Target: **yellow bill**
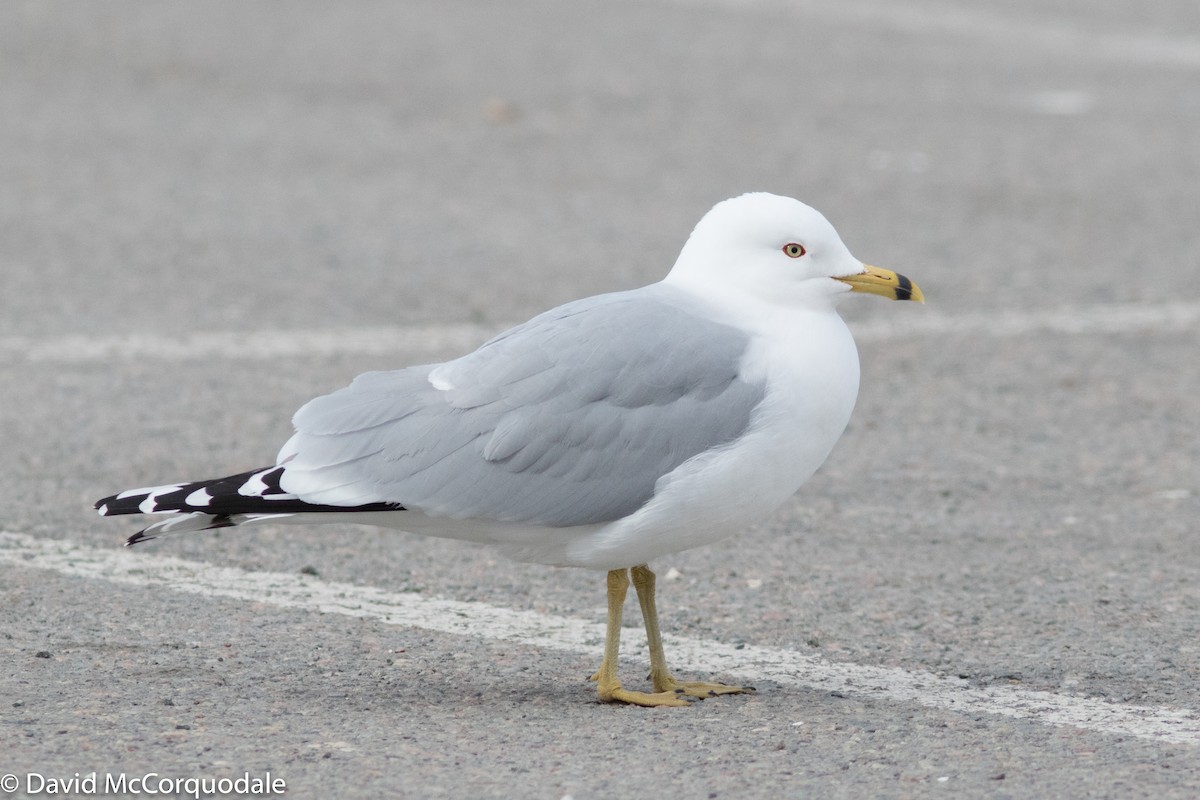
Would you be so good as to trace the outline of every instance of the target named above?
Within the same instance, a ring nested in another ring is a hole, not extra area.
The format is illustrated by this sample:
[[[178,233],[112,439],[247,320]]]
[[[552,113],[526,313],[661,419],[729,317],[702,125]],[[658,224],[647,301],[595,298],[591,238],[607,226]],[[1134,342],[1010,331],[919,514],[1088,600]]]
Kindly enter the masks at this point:
[[[890,270],[864,264],[866,272],[834,278],[849,285],[853,291],[875,294],[897,300],[911,300],[924,303],[924,295],[917,285],[905,276]]]

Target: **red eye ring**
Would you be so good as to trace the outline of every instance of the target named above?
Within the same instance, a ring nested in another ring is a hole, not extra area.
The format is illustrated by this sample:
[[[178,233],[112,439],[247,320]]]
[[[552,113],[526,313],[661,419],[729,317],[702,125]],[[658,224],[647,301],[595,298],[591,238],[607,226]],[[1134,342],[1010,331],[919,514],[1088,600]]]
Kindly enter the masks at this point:
[[[786,255],[791,258],[799,258],[807,254],[807,250],[803,245],[798,243],[793,242],[784,245],[782,249],[785,254]]]

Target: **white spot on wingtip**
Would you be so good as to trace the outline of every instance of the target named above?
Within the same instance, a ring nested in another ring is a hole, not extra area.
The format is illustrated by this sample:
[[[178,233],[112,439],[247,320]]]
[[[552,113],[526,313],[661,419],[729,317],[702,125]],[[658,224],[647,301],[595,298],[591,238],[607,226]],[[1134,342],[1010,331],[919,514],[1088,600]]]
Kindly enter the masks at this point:
[[[159,486],[153,487],[146,487],[126,490],[119,493],[114,499],[121,500],[143,495],[149,496],[165,487]]]
[[[161,510],[157,508],[157,499],[159,495],[166,494],[177,491],[183,487],[180,485],[166,485],[164,486],[154,487],[148,490],[141,490],[149,492],[146,498],[138,506],[140,513],[155,513]],[[136,490],[133,494],[137,494]]]
[[[262,497],[269,487],[263,479],[263,476],[277,468],[272,467],[253,474],[238,490],[238,494],[243,496],[254,497]]]
[[[206,487],[201,487],[187,496],[184,502],[187,506],[199,507],[208,506],[212,498]]]
[[[107,516],[108,512],[108,508],[107,504],[103,504],[97,508],[98,514],[101,516]]]

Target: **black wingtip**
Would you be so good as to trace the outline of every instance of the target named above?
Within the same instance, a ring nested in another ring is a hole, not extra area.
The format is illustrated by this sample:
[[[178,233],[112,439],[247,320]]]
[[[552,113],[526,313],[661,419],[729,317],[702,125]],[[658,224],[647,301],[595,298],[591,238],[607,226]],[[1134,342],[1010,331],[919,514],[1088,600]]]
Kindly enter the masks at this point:
[[[124,544],[125,547],[129,547],[142,542],[152,540],[158,537],[152,535],[148,535],[146,530],[142,530],[128,537]]]

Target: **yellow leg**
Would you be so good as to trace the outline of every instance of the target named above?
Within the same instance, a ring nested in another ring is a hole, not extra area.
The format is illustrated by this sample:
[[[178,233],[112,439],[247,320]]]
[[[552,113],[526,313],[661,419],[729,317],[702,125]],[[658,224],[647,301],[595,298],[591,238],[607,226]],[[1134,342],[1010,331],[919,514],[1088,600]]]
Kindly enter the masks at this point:
[[[608,612],[606,639],[602,663],[599,670],[592,678],[598,683],[597,690],[600,701],[608,702],[621,702],[645,706],[683,706],[689,703],[674,691],[665,691],[652,694],[622,689],[617,673],[617,664],[623,607],[630,581],[628,570],[618,569],[609,571],[607,578]]]
[[[673,693],[690,697],[703,698],[720,695],[755,691],[752,687],[743,687],[704,682],[686,682],[676,680],[667,669],[657,617],[655,598],[655,575],[646,565],[631,568],[632,579],[640,604],[648,641],[651,669],[650,676],[656,693],[664,694]]]

